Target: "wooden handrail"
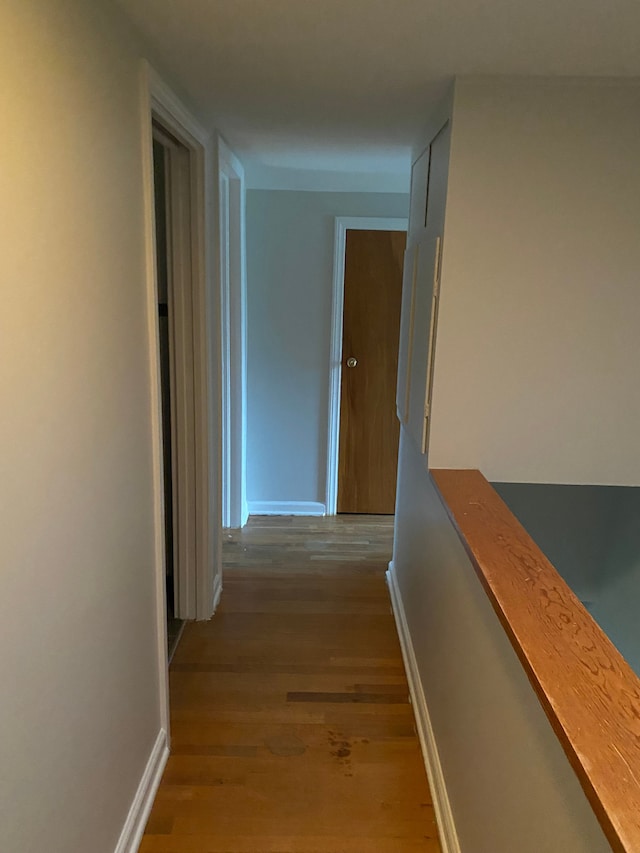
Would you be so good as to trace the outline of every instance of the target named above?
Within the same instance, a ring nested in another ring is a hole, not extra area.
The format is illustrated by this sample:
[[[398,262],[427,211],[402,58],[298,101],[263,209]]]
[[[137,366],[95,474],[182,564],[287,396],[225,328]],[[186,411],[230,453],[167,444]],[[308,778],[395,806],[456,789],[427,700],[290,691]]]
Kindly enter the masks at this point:
[[[496,612],[614,850],[635,853],[640,852],[640,680],[482,474],[475,470],[430,470],[432,480]]]

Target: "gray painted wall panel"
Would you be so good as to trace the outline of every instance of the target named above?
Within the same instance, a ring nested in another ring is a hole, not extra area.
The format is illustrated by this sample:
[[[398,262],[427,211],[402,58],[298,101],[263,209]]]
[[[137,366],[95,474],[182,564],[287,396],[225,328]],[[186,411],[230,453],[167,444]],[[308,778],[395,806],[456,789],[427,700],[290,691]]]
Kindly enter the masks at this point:
[[[592,609],[592,614],[636,672],[640,674],[640,489],[629,489],[619,496],[606,559],[600,579],[600,593]]]
[[[609,540],[620,489],[612,487],[578,486],[549,484],[492,483],[496,490],[541,549],[582,601],[592,603],[598,597],[602,571],[609,545]]]
[[[495,488],[538,545],[581,600],[585,601],[593,616],[635,670],[640,674],[640,625],[638,621],[640,610],[640,489],[631,487],[579,486],[547,484],[493,483]]]

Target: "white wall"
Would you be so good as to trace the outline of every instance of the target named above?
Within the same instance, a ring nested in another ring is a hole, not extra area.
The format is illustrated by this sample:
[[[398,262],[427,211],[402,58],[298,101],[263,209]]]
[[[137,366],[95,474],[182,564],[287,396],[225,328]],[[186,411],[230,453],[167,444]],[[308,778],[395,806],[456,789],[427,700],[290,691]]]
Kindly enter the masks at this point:
[[[640,87],[636,83],[531,79],[463,79],[456,82],[430,447],[431,467],[479,467],[490,480],[634,485],[640,483],[640,455],[637,451],[637,425],[640,421],[637,365],[640,355],[639,223],[640,219]]]
[[[394,557],[394,566],[434,732],[462,853],[604,853],[611,849],[548,720],[490,604],[486,594],[422,464],[418,450],[404,427],[401,434]]]
[[[317,168],[309,169],[302,165],[292,166],[296,159],[294,152],[286,152],[287,166],[266,164],[250,157],[244,157],[248,190],[276,190],[354,193],[404,194],[409,192],[410,168],[410,155],[402,156],[364,156],[362,151],[341,152],[339,156],[319,150],[313,156]],[[350,160],[354,170],[345,171],[345,166]],[[308,165],[308,157],[304,160]]]
[[[0,478],[2,541],[0,756],[0,820],[3,852],[112,853],[161,724],[157,657],[149,365],[146,316],[139,52],[113,4],[104,0],[13,0],[2,7],[0,33],[3,135],[0,207],[2,226],[2,310],[0,314],[0,396],[2,400]]]
[[[247,494],[250,508],[257,503],[299,503],[316,506],[325,502],[331,300],[335,216],[406,217],[408,210],[408,196],[403,194],[345,193],[277,191],[247,191],[248,363]]]

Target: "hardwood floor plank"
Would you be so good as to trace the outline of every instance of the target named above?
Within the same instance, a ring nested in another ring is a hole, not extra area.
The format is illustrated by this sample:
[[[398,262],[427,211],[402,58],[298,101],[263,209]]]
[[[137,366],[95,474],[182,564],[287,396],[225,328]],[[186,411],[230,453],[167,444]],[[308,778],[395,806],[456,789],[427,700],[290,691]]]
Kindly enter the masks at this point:
[[[312,702],[334,704],[342,704],[346,703],[365,704],[371,703],[382,704],[407,704],[407,697],[396,694],[380,693],[348,692],[292,691],[286,694],[287,702]]]
[[[224,592],[219,611],[211,621],[187,625],[170,670],[172,750],[140,849],[145,853],[440,853],[434,814],[408,694],[408,688],[384,576],[391,553],[393,519],[364,517],[252,519],[245,530],[230,532],[224,548]]]
[[[375,847],[371,847],[371,837],[367,836],[346,838],[342,836],[291,836],[253,837],[244,835],[224,836],[217,834],[213,836],[197,835],[179,837],[155,836],[145,836],[139,853],[364,853],[364,851],[374,850],[379,853],[440,853],[440,847],[436,837],[428,837],[418,840],[406,838],[380,837],[375,841]]]

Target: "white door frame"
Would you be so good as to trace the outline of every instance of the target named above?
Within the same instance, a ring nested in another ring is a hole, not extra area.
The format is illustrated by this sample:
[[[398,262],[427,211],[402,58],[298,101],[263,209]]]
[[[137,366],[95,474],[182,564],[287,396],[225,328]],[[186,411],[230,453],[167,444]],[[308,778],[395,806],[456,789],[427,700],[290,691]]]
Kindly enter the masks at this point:
[[[340,432],[340,405],[342,362],[342,349],[346,236],[347,230],[408,231],[408,219],[400,218],[357,217],[335,217],[334,250],[329,378],[329,408],[326,481],[326,515],[333,515],[337,514],[339,436]]]
[[[168,660],[166,626],[165,556],[161,391],[156,263],[152,127],[152,119],[156,118],[190,153],[191,205],[191,292],[193,328],[193,367],[194,403],[192,418],[195,466],[193,493],[187,496],[193,521],[193,557],[188,566],[177,569],[187,571],[189,576],[180,580],[191,591],[179,615],[183,618],[206,619],[214,612],[221,590],[219,512],[219,472],[216,465],[219,434],[216,413],[219,408],[219,362],[217,341],[219,334],[219,309],[215,283],[211,234],[212,200],[214,195],[212,143],[210,137],[148,63],[143,60],[141,76],[141,107],[147,301],[153,481],[154,489],[154,531],[159,684],[162,728],[169,734]]]
[[[217,138],[218,168],[219,226],[222,339],[222,528],[238,528],[244,526],[248,518],[246,491],[246,274],[245,178],[243,166],[222,138]]]

